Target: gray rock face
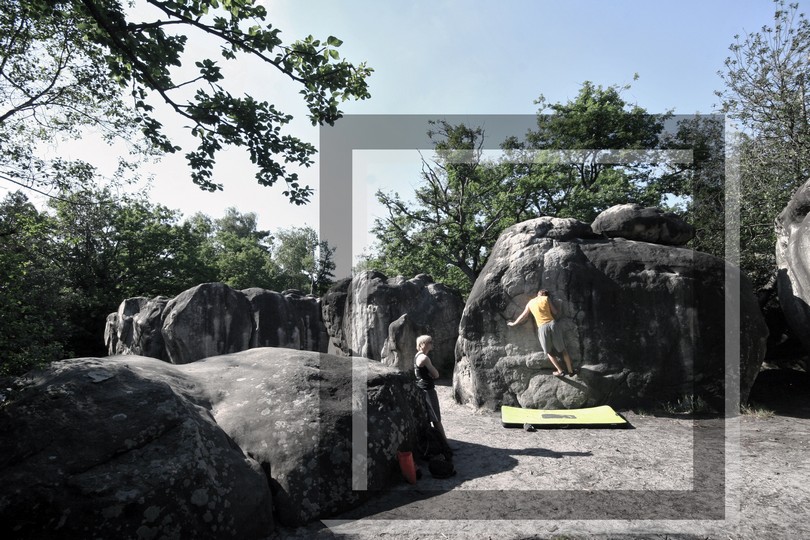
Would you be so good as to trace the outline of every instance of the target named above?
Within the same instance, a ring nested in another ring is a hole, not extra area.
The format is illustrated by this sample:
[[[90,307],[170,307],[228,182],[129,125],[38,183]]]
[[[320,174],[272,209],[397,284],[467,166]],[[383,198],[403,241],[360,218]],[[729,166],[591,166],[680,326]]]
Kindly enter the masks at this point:
[[[626,407],[647,401],[672,399],[687,394],[700,394],[721,404],[725,371],[724,366],[725,262],[708,255],[684,249],[622,239],[595,239],[580,226],[572,227],[570,221],[545,217],[523,222],[505,230],[497,242],[487,264],[473,288],[462,316],[453,385],[457,401],[494,409],[501,404],[548,408],[565,408],[606,404]],[[515,319],[540,288],[547,288],[562,313],[560,319],[567,347],[580,373],[575,379],[552,377],[553,368],[541,351],[532,320],[518,327],[508,327],[505,322]],[[747,280],[743,277],[738,300],[742,331],[739,385],[744,400],[764,357],[767,330]]]
[[[425,425],[424,399],[406,374],[363,358],[348,358],[305,351],[263,348],[232,355],[211,358],[188,365],[186,372],[192,375],[212,398],[214,416],[219,424],[247,454],[257,460],[270,473],[278,521],[289,526],[344,511],[361,502],[365,492],[352,491],[352,408],[366,405],[367,414],[368,446],[355,450],[366,453],[368,492],[385,488],[396,473],[396,452],[403,447],[414,447],[417,430]],[[366,370],[368,378],[366,403],[352,383],[352,366]]]
[[[620,238],[667,245],[684,245],[694,237],[695,232],[693,227],[675,214],[651,207],[645,208],[637,204],[624,204],[612,207],[599,214],[591,225],[593,231],[611,238]]]
[[[258,288],[251,288],[242,291],[250,303],[253,321],[253,330],[250,343],[251,348],[271,346],[322,352],[327,352],[328,337],[322,319],[320,301],[316,298],[304,295],[297,291],[287,291],[280,293]]]
[[[58,363],[0,410],[0,426],[5,434],[0,443],[0,532],[22,528],[6,538],[53,538],[56,530],[66,537],[134,538],[138,537],[265,538],[275,522],[293,526],[350,509],[397,478],[396,451],[415,445],[418,430],[424,428],[427,418],[421,393],[405,374],[367,359],[350,358],[279,348],[260,348],[177,366],[154,359],[133,355],[96,359],[78,359]],[[367,431],[367,446],[352,447],[353,410]],[[353,488],[353,461],[365,465],[365,489]],[[356,375],[358,367],[368,374],[365,388]],[[271,516],[271,491],[275,517]]]
[[[185,291],[173,299],[158,297],[151,299],[140,297],[123,300],[118,312],[108,316],[105,332],[105,341],[110,354],[136,354],[165,360],[178,364],[191,362],[210,356],[259,347],[270,346],[326,352],[328,339],[322,319],[319,299],[288,290],[283,294],[258,288],[236,291],[221,283],[206,283]]]
[[[141,357],[128,357],[132,364],[104,359],[82,359],[59,362],[34,376],[23,389],[11,395],[0,411],[0,533],[5,538],[254,538],[264,538],[273,527],[269,483],[256,462],[248,458],[214,422],[207,408],[179,391],[176,384],[183,376],[170,364]],[[145,363],[158,364],[173,385],[146,379],[136,367]]]
[[[129,345],[134,342],[133,335],[133,318],[141,309],[148,299],[144,297],[134,297],[126,300],[122,302],[117,312],[108,315],[105,327],[105,343],[108,343],[111,349],[121,353],[129,352]]]
[[[789,327],[800,340],[806,352],[810,352],[810,286],[810,220],[807,215],[810,211],[810,181],[798,189],[786,207],[775,220],[776,236],[777,286],[779,302]]]
[[[408,280],[401,276],[389,279],[380,272],[368,271],[335,285],[322,300],[324,321],[330,337],[329,352],[350,356],[360,356],[381,361],[404,371],[411,371],[415,351],[415,337],[422,334],[431,334],[435,344],[430,358],[439,371],[446,375],[453,370],[454,350],[463,303],[459,295],[443,285],[434,283],[431,277],[423,274]]]
[[[406,313],[390,324],[388,330],[388,335],[384,343],[381,355],[383,363],[395,367],[401,371],[409,371],[413,369],[413,363],[417,352],[416,347],[416,339],[423,333],[418,325],[414,323],[410,315]],[[442,362],[443,371],[448,372],[452,367]],[[447,358],[445,349],[442,355],[430,354],[439,358]]]
[[[125,300],[121,304],[118,311],[108,316],[105,332],[105,340],[110,354],[135,354],[167,360],[168,358],[162,333],[163,313],[169,298],[159,296],[154,298],[137,297]]]
[[[323,320],[328,336],[328,344],[327,353],[342,356],[352,355],[348,345],[349,339],[344,331],[344,326],[343,321],[345,314],[346,306],[350,288],[352,284],[352,278],[345,278],[338,281],[331,287],[321,299],[322,313]]]
[[[176,364],[184,364],[220,354],[242,351],[249,348],[253,325],[251,318],[250,304],[244,295],[221,283],[206,283],[185,291],[170,301],[165,308],[162,332],[169,361]]]

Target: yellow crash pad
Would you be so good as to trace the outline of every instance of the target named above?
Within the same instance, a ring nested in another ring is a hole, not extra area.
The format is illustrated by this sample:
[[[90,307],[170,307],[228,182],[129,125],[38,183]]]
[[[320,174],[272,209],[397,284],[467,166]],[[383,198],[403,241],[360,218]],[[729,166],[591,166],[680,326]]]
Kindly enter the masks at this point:
[[[565,425],[588,426],[606,426],[628,427],[629,425],[625,419],[613,410],[610,406],[605,405],[591,408],[575,409],[547,410],[529,409],[507,406],[502,406],[501,410],[502,424],[506,427],[522,427],[526,424],[537,426],[561,426]]]

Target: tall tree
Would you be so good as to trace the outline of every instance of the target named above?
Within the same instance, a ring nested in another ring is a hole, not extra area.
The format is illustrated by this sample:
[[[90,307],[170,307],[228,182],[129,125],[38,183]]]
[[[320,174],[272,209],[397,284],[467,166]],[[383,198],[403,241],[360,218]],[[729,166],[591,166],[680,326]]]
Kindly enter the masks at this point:
[[[49,241],[56,227],[52,217],[38,211],[21,192],[8,194],[0,204],[0,375],[17,374],[42,363],[59,359],[67,352],[64,345],[71,332],[64,315],[66,304],[61,296],[62,291],[68,284],[66,277],[52,262],[56,254],[53,244]]]
[[[672,186],[662,183],[655,164],[626,152],[621,159],[612,159],[618,151],[656,149],[668,114],[652,115],[640,106],[627,103],[620,93],[630,87],[611,86],[606,88],[585,81],[575,99],[568,102],[549,104],[542,95],[538,100],[537,129],[528,132],[524,143],[513,137],[505,142],[504,147],[517,151],[540,152],[544,159],[534,160],[524,155],[524,162],[514,165],[516,175],[522,178],[515,202],[536,215],[550,215],[560,217],[573,217],[589,223],[602,210],[616,204],[635,202],[646,205],[659,205]]]
[[[726,137],[724,119],[715,115],[694,115],[679,120],[674,130],[665,133],[661,143],[664,148],[672,150],[687,150],[692,152],[692,162],[668,164],[662,182],[672,186],[672,194],[683,198],[686,211],[685,219],[695,227],[695,237],[689,245],[694,249],[711,254],[721,258],[725,257],[725,193]]]
[[[810,122],[808,118],[810,71],[810,23],[803,14],[798,12],[798,4],[787,4],[782,0],[776,0],[773,26],[763,26],[761,31],[738,36],[730,47],[731,54],[720,74],[726,87],[717,93],[722,101],[722,111],[738,122],[741,133],[734,142],[734,150],[739,158],[741,184],[740,218],[741,266],[759,288],[768,287],[774,276],[775,267],[773,220],[785,206],[795,190],[810,178]]]
[[[398,193],[377,192],[377,199],[387,208],[388,216],[376,221],[372,230],[378,241],[374,266],[387,273],[412,276],[421,273],[429,273],[437,280],[462,290],[469,290],[485,264],[490,250],[503,227],[514,223],[521,210],[513,205],[512,197],[517,187],[517,180],[501,167],[483,162],[484,131],[479,127],[452,125],[445,121],[435,121],[428,133],[434,143],[435,155],[433,160],[422,159],[421,185],[416,188],[413,203],[403,200]]]
[[[751,138],[747,143],[757,145],[750,157],[756,159],[750,166],[764,169],[775,166],[792,176],[792,182],[799,186],[810,177],[810,120],[808,116],[810,73],[810,24],[803,13],[798,13],[798,4],[792,3],[786,6],[784,0],[775,0],[774,26],[763,26],[761,31],[735,37],[735,42],[730,47],[732,55],[725,60],[725,69],[719,72],[726,87],[716,93],[722,99],[722,110],[740,123],[745,134]]]
[[[254,212],[242,213],[235,208],[227,208],[224,217],[214,220],[201,214],[194,215],[192,219],[193,227],[209,237],[204,248],[204,258],[214,270],[214,280],[223,282],[237,289],[256,287],[271,289],[276,288],[278,270],[271,257],[272,238],[269,231],[258,230],[258,217]]]
[[[116,309],[122,299],[137,296],[172,295],[198,283],[205,274],[195,249],[201,240],[187,227],[179,225],[180,213],[149,202],[146,195],[119,195],[108,187],[62,194],[50,203],[54,211],[55,226],[52,235],[40,240],[54,244],[55,254],[52,264],[68,282],[61,294],[69,307],[62,315],[72,323],[72,334],[68,346],[75,354],[90,355],[101,354],[103,342],[100,333],[107,315]]]
[[[223,188],[213,176],[217,152],[228,146],[243,147],[256,167],[257,182],[270,186],[282,178],[286,183],[285,196],[296,205],[307,202],[313,189],[300,185],[297,173],[289,171],[286,164],[310,166],[315,147],[281,130],[292,118],[267,101],[231,93],[221,63],[249,57],[276,71],[300,87],[313,125],[334,123],[341,115],[338,105],[342,100],[369,98],[366,80],[372,69],[342,60],[337,50],[342,41],[330,35],[324,42],[311,36],[287,45],[282,41],[279,29],[266,22],[267,10],[253,0],[190,1],[186,0],[139,0],[131,7],[121,0],[0,0],[0,104],[0,150],[3,154],[0,178],[24,184],[57,182],[65,168],[83,165],[41,160],[31,151],[38,141],[59,135],[74,136],[86,126],[100,128],[109,136],[132,133],[131,126],[140,130],[146,147],[165,154],[181,151],[175,137],[168,135],[157,113],[160,107],[174,115],[172,123],[186,126],[198,145],[185,154],[193,181],[206,191]],[[220,46],[221,60],[195,56],[186,46],[191,34]],[[196,74],[179,76],[181,65],[196,66]]]
[[[437,127],[429,133],[434,141],[435,158],[432,162],[424,159],[421,180],[412,202],[395,193],[377,193],[378,200],[387,208],[388,215],[375,223],[373,231],[378,241],[375,254],[361,264],[365,267],[376,267],[385,272],[412,275],[423,272],[464,292],[469,290],[486,263],[491,249],[503,229],[517,222],[543,215],[575,218],[589,222],[601,211],[615,204],[633,202],[650,205],[662,205],[666,194],[684,190],[682,174],[666,174],[644,157],[633,155],[619,159],[604,159],[617,150],[659,149],[665,121],[670,115],[655,116],[622,100],[619,87],[604,88],[585,82],[576,98],[569,103],[548,105],[541,97],[536,130],[529,131],[524,141],[513,135],[501,144],[507,156],[495,162],[483,161],[484,135],[483,129],[438,122],[432,124]]]
[[[308,291],[312,294],[323,294],[331,284],[334,277],[335,264],[333,258],[335,248],[330,247],[328,242],[319,240],[317,232],[309,226],[278,230],[276,234],[276,245],[274,251],[274,258],[280,269],[280,287],[284,289],[296,289]]]

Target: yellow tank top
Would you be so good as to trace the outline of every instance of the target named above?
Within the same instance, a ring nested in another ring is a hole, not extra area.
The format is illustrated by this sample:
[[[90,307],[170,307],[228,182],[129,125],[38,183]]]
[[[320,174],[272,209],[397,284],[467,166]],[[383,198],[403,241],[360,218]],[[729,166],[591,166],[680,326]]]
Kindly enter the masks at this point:
[[[554,320],[551,310],[549,299],[547,296],[539,296],[541,297],[536,297],[529,301],[528,307],[533,316],[538,327]]]

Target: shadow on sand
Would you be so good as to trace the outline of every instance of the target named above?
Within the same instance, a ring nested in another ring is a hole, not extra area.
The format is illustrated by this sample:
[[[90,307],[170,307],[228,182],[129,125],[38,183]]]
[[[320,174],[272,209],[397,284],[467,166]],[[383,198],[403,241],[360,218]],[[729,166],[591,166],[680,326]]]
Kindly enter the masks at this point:
[[[444,479],[435,479],[430,476],[427,462],[417,461],[423,475],[416,485],[401,484],[392,490],[382,491],[372,496],[369,502],[338,517],[342,520],[354,520],[374,516],[381,519],[418,519],[432,516],[433,520],[442,515],[449,516],[460,510],[468,519],[481,518],[490,511],[482,512],[486,507],[491,506],[493,491],[459,490],[454,489],[466,482],[503,473],[513,469],[518,465],[520,456],[547,458],[548,462],[525,471],[525,474],[553,474],[556,460],[566,457],[573,458],[587,458],[593,455],[590,451],[559,452],[543,448],[497,448],[480,444],[450,440],[457,472],[455,476]],[[520,492],[496,490],[500,505],[510,506],[509,498],[521,497]],[[448,512],[448,505],[453,508],[454,512]],[[473,467],[471,456],[475,456]],[[516,499],[514,506],[520,506]]]

